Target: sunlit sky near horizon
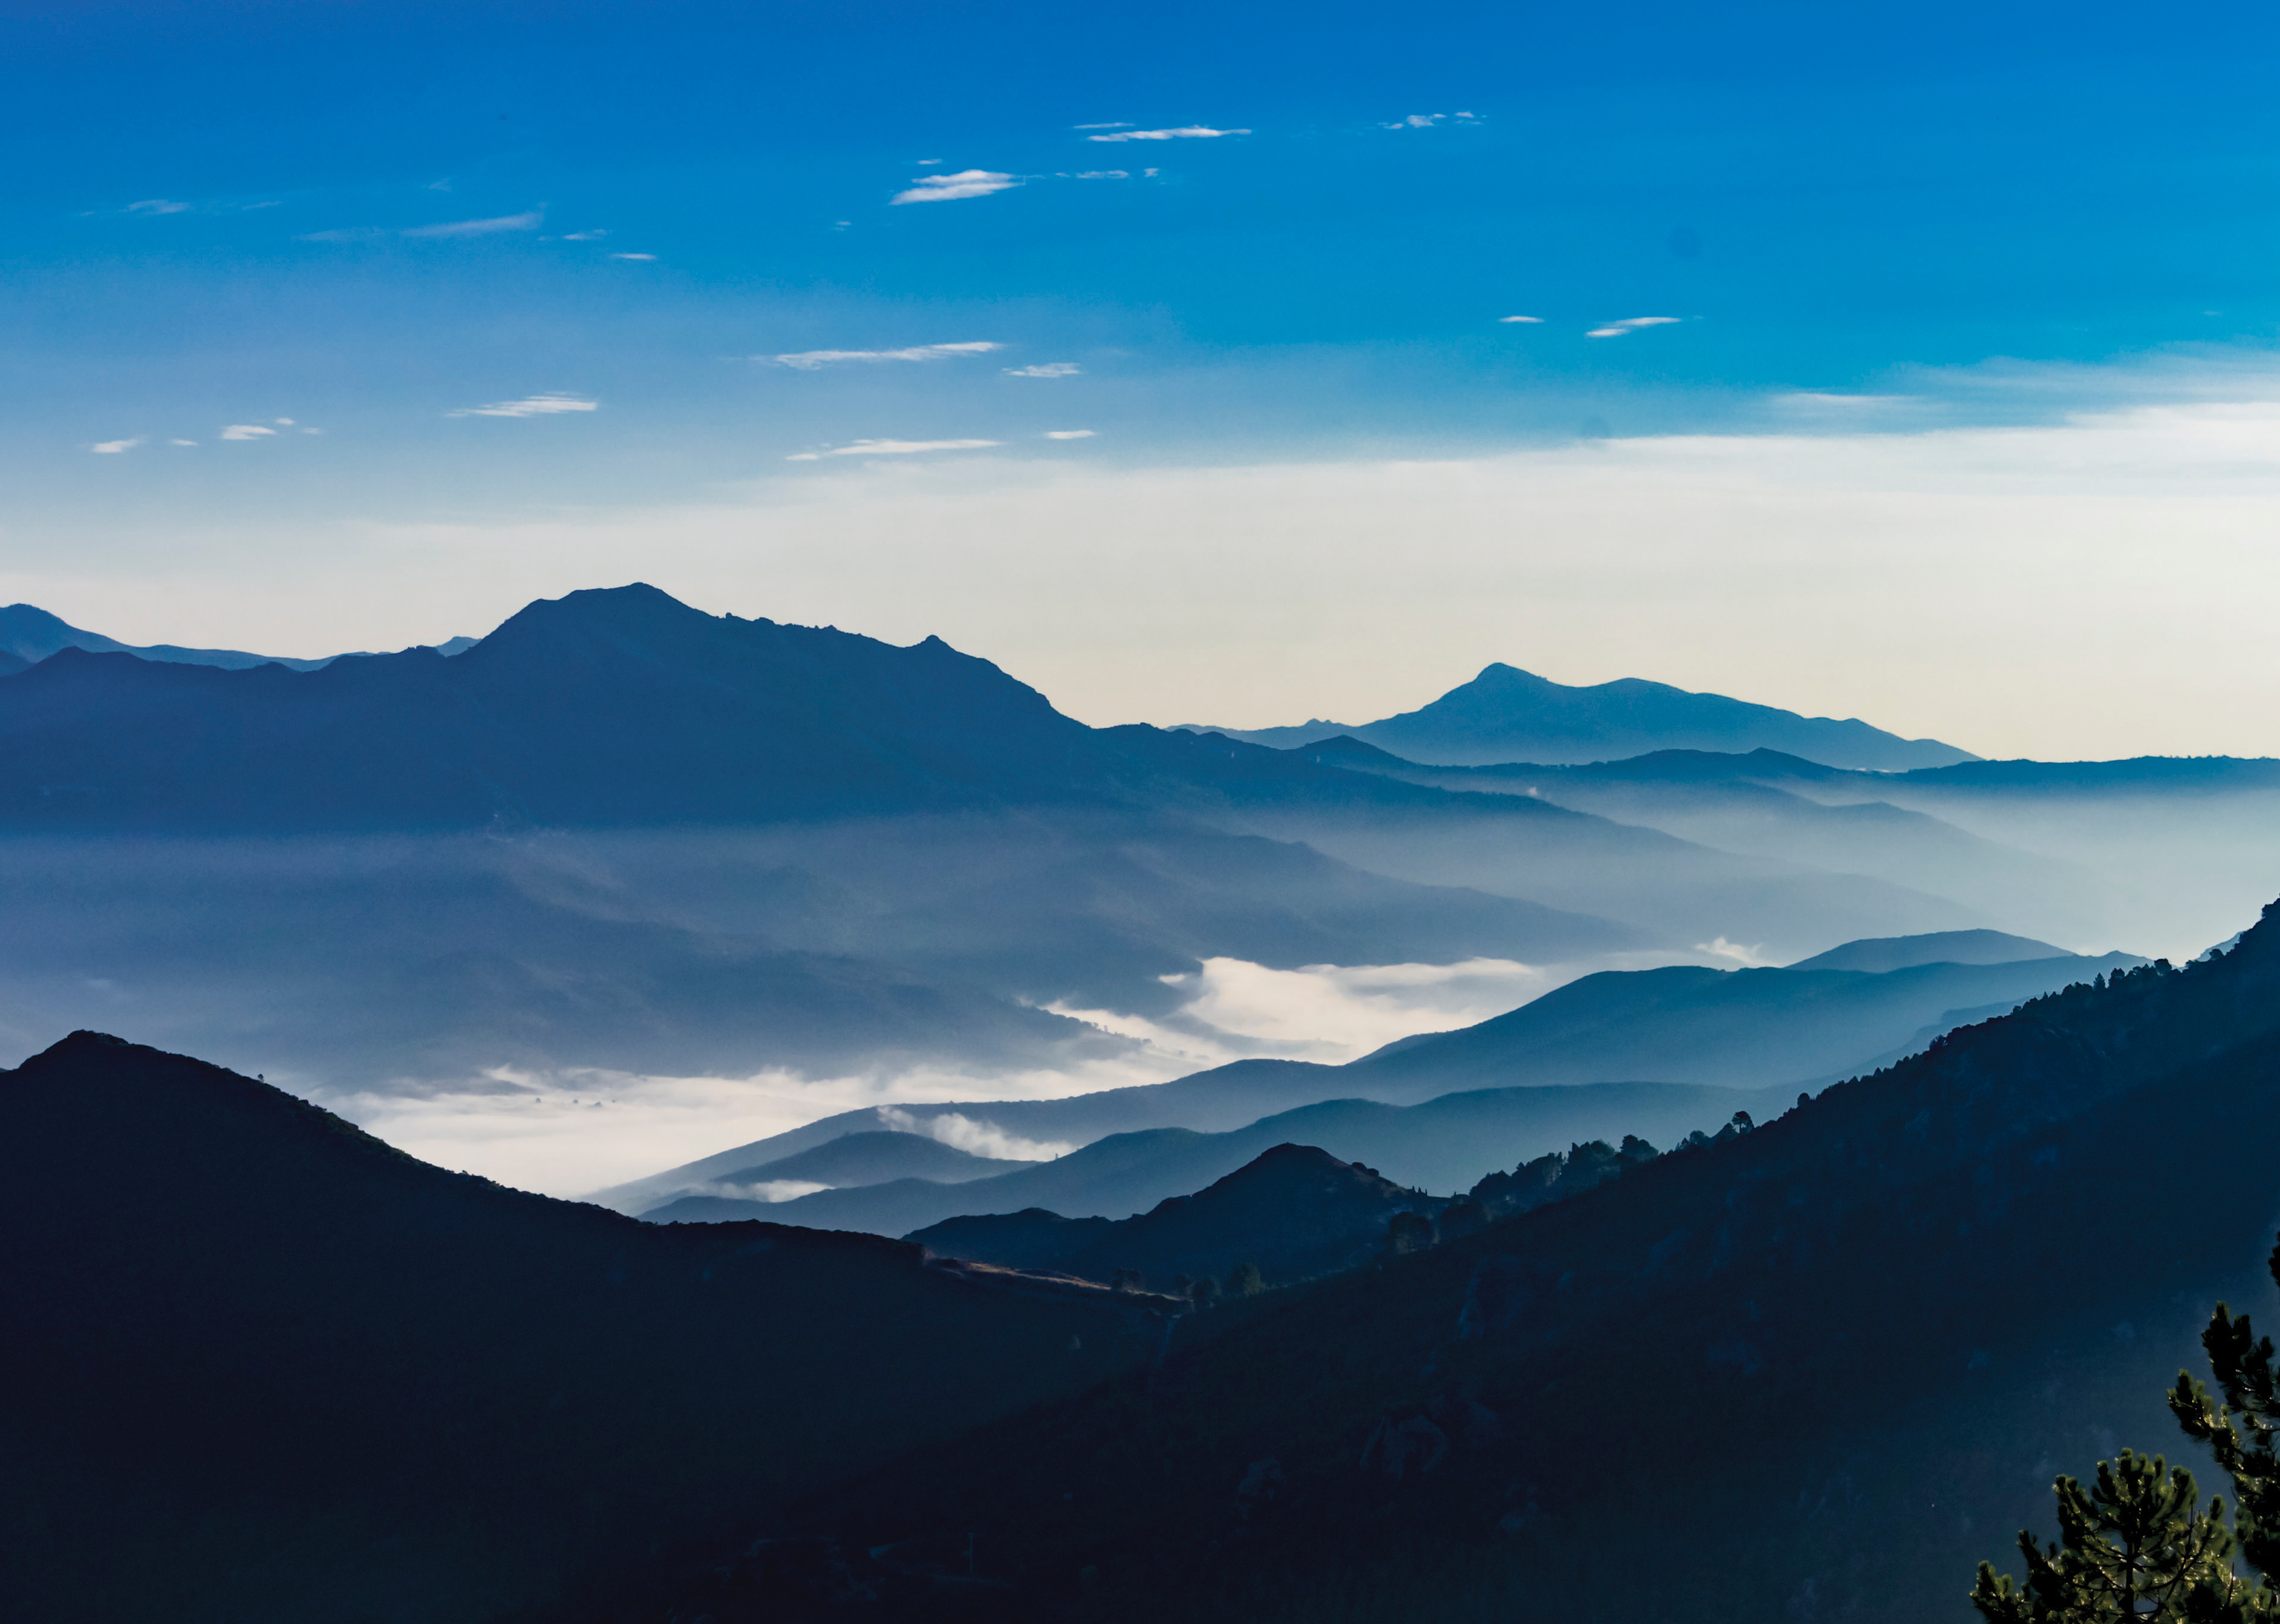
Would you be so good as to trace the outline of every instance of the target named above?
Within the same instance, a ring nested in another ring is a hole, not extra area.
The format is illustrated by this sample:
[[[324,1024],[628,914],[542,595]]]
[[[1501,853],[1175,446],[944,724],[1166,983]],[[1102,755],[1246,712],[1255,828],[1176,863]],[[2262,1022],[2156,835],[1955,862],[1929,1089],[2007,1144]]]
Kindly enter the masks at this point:
[[[997,660],[1088,721],[1365,720],[1413,706],[1499,658],[1572,682],[1636,674],[2008,754],[2280,753],[2280,679],[2262,653],[2280,593],[2271,546],[2280,492],[2280,142],[2269,82],[2280,20],[2268,8],[2007,5],[1159,5],[1137,12],[1011,4],[154,3],[0,4],[0,116],[12,183],[0,306],[0,601],[28,600],[110,635],[309,654],[478,634],[531,597],[644,578],[705,607],[951,643]]]

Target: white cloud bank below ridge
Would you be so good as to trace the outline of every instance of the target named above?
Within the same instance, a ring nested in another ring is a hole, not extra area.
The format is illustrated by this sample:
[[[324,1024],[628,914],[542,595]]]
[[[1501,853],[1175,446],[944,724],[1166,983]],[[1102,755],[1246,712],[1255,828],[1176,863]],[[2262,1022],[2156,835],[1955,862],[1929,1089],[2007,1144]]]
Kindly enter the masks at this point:
[[[1483,958],[1450,966],[1313,966],[1282,971],[1222,957],[1166,981],[1186,995],[1181,1015],[1163,1023],[1099,1011],[1057,1010],[1131,1040],[1123,1056],[1055,1068],[997,1072],[932,1066],[870,1075],[810,1079],[775,1070],[743,1078],[650,1076],[591,1070],[543,1074],[504,1066],[457,1089],[320,1097],[320,1102],[399,1148],[438,1166],[474,1172],[542,1193],[575,1197],[851,1110],[880,1106],[891,1124],[897,1106],[955,1101],[1058,1097],[1163,1081],[1233,1059],[1262,1055],[1336,1062],[1352,1058],[1401,1036],[1463,1026],[1503,1012],[1608,960],[1555,968]],[[978,1155],[1043,1160],[1074,1146],[1016,1137],[976,1113],[950,1113],[896,1123]]]

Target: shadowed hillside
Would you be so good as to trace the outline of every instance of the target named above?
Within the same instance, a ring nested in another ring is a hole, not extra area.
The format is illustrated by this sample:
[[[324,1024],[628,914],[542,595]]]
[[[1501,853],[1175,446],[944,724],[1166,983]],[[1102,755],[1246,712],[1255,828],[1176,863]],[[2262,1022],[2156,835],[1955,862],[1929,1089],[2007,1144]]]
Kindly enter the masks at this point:
[[[987,1430],[988,1446],[920,1455],[781,1526],[851,1547],[888,1536],[926,1550],[955,1525],[996,1555],[985,1572],[1018,1589],[1000,1618],[1490,1620],[1555,1611],[1598,1620],[1659,1616],[1680,1596],[1691,1618],[1906,1620],[1960,1614],[1975,1562],[2047,1518],[2049,1481],[2123,1444],[2174,1439],[2161,1400],[2218,1296],[2264,1307],[2258,1271],[2280,1203],[2280,904],[2230,951],[2179,972],[2161,963],[2048,996],[1722,1143],[1667,1154],[1602,1187],[1450,1243],[1233,1310],[1145,1389],[1124,1383]],[[735,1566],[683,1588],[725,1623],[794,1615],[737,1605]]]
[[[0,1586],[17,1618],[250,1621],[481,1620],[558,1616],[573,1597],[771,1504],[1041,1396],[1088,1385],[1148,1352],[1161,1333],[1146,1300],[927,1266],[915,1245],[762,1225],[662,1228],[425,1166],[259,1081],[83,1032],[0,1077],[0,1285],[20,1334],[0,1339],[0,1432],[11,1466],[0,1488]]]

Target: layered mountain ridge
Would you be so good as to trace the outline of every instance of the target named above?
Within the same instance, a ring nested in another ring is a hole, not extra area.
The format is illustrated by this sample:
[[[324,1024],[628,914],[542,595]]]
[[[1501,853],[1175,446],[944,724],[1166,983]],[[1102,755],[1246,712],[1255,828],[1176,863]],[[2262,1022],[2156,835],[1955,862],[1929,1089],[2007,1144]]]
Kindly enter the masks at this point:
[[[1780,709],[1634,678],[1574,688],[1498,662],[1421,709],[1353,726],[1324,721],[1259,729],[1197,727],[1277,748],[1298,748],[1344,734],[1421,763],[1460,766],[1519,761],[1560,764],[1605,761],[1667,749],[1741,753],[1761,748],[1789,751],[1835,767],[1897,772],[1976,760],[1971,753],[1935,740],[1906,740],[1856,720],[1808,718]]]

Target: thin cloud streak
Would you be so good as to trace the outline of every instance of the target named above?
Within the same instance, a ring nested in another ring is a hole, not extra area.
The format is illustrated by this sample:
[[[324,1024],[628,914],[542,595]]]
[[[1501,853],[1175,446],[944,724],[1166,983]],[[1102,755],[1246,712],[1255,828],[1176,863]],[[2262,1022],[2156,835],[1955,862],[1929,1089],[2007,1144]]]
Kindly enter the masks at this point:
[[[482,417],[518,419],[578,412],[590,412],[598,410],[598,401],[562,393],[543,393],[512,401],[493,403],[480,406],[453,410],[443,414],[450,418]]]
[[[258,425],[234,424],[223,427],[219,437],[223,440],[236,442],[250,441],[275,436],[275,428]]]
[[[1001,369],[1005,376],[1048,379],[1080,375],[1082,369],[1079,364],[1067,362],[1037,363],[1023,367]]]
[[[124,453],[145,443],[145,437],[138,436],[93,444],[89,449],[95,454],[112,455]]]
[[[534,210],[513,215],[463,220],[404,228],[398,234],[408,238],[449,238],[536,229],[543,221],[543,210]]]
[[[916,178],[911,187],[889,199],[894,205],[959,200],[986,196],[1022,185],[1024,181],[1008,173],[972,169],[954,173]]]
[[[969,341],[882,350],[824,350],[788,353],[751,358],[807,372],[844,363],[921,362],[990,353],[1005,347],[996,341]]]
[[[785,458],[789,461],[814,461],[825,457],[898,455],[991,448],[1002,444],[999,441],[978,438],[908,441],[888,439],[859,440],[845,446],[833,448],[819,452],[797,453]]]
[[[1117,133],[1089,135],[1087,140],[1098,142],[1121,142],[1135,141],[1165,141],[1179,139],[1212,139],[1249,135],[1255,132],[1248,128],[1220,129],[1199,126],[1191,126],[1147,130],[1128,130]]]
[[[1658,326],[1676,324],[1683,319],[1668,316],[1649,316],[1620,319],[1590,330],[1585,336],[1595,338],[1606,338],[1624,336],[1637,331]]]

